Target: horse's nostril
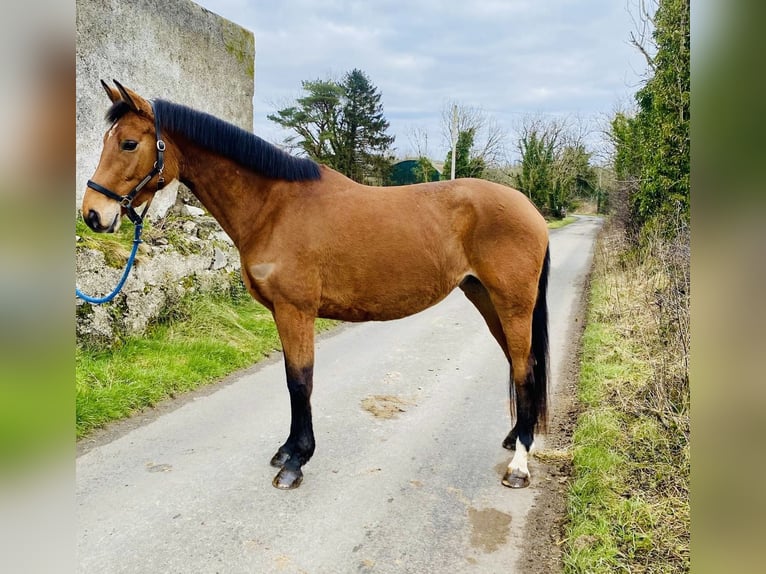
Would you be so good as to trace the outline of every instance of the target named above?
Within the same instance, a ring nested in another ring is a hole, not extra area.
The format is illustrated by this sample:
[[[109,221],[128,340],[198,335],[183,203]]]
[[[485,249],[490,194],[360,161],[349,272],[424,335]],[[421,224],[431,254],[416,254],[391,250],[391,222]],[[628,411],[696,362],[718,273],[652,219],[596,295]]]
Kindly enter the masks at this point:
[[[85,220],[88,226],[92,229],[96,231],[100,230],[100,220],[98,214],[95,210],[91,209],[88,214]]]

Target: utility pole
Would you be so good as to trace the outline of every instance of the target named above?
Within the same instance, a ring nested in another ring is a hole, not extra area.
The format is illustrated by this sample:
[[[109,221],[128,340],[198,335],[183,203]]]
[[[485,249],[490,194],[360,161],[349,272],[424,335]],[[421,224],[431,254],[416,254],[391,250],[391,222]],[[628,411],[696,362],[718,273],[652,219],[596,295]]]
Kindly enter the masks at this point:
[[[452,143],[451,168],[451,179],[454,180],[455,178],[456,152],[456,144],[458,139],[457,126],[457,105],[453,104],[452,124],[450,132]]]

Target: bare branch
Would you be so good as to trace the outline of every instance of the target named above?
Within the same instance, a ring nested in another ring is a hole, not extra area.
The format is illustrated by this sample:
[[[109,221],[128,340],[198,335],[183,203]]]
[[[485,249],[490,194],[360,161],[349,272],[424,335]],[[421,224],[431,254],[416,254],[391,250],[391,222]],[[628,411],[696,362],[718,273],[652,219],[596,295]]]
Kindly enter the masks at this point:
[[[634,4],[634,8],[638,13],[637,17],[629,2],[627,9],[633,23],[634,31],[630,31],[630,43],[639,50],[644,57],[651,70],[655,71],[655,67],[654,58],[650,52],[655,48],[652,33],[654,26],[654,19],[653,14],[655,14],[658,6],[658,0],[633,0]]]
[[[408,130],[407,135],[408,141],[416,157],[420,158],[423,157],[428,157],[428,131],[421,127],[412,127]]]
[[[630,40],[631,44],[639,50],[644,57],[648,65],[654,73],[655,69],[656,71],[654,60],[652,56],[646,50],[641,42],[635,36],[633,32],[630,32]]]
[[[474,147],[471,151],[471,156],[475,158],[482,158],[486,165],[495,165],[501,163],[505,155],[507,132],[499,123],[482,108],[460,104],[456,102],[449,102],[442,108],[441,119],[441,128],[443,140],[451,147],[451,142],[453,115],[453,107],[457,107],[457,127],[458,133],[473,130],[474,134]]]

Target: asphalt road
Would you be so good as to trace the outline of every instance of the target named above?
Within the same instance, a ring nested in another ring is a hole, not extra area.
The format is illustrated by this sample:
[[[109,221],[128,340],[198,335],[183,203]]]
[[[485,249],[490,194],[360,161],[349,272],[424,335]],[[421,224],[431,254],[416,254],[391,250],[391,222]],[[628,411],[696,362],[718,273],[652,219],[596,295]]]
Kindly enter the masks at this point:
[[[183,403],[164,414],[78,456],[76,494],[79,573],[187,573],[512,572],[522,552],[526,516],[545,484],[535,480],[535,460],[531,458],[532,487],[513,491],[500,485],[510,454],[500,446],[510,427],[507,390],[508,364],[476,311],[458,290],[440,304],[413,317],[397,321],[351,325],[321,338],[317,344],[313,406],[317,448],[314,457],[304,468],[305,480],[298,490],[283,492],[272,487],[269,460],[286,436],[289,424],[289,406],[282,361],[270,360],[214,392]],[[590,264],[599,218],[585,217],[551,234],[552,272],[549,286],[552,380],[555,386],[570,347],[566,342],[575,320],[574,313]]]

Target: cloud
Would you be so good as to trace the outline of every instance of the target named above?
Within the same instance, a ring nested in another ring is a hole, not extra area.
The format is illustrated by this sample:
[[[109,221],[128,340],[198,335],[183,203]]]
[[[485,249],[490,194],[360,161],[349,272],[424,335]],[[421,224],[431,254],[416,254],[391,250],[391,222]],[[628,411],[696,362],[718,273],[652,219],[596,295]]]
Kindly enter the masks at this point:
[[[479,3],[387,0],[381,2],[285,0],[281,2],[229,0],[197,0],[200,5],[254,31],[256,38],[255,130],[266,139],[279,140],[285,135],[265,117],[278,106],[299,96],[301,80],[341,76],[355,67],[363,70],[382,93],[384,109],[400,154],[408,153],[408,133],[414,126],[428,131],[435,153],[446,153],[446,147],[439,147],[441,109],[450,101],[483,108],[512,129],[510,118],[532,113],[595,116],[608,112],[634,92],[644,66],[641,56],[626,42],[633,25],[625,4],[611,0],[595,0],[585,3],[568,0],[483,0]]]

